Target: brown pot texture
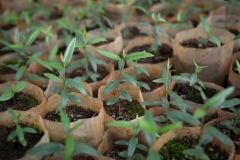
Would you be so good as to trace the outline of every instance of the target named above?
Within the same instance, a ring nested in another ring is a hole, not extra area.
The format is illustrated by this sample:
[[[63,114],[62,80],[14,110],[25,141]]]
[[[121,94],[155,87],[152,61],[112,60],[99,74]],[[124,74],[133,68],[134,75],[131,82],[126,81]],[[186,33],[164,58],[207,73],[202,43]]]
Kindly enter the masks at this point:
[[[181,137],[190,135],[196,137],[200,135],[200,127],[182,127],[175,130],[171,131],[170,131],[161,135],[155,143],[152,148],[152,150],[157,151],[161,150],[161,149],[165,143],[166,144],[169,141],[177,137]],[[212,143],[219,145],[220,145],[221,148],[225,150],[229,153],[229,157],[228,160],[233,160],[234,156],[234,152],[235,148],[233,144],[233,147],[230,147],[223,144],[216,139],[214,139],[213,138]]]
[[[228,82],[228,86],[233,86],[237,89],[235,90],[240,90],[240,86],[239,82],[240,78],[240,75],[234,72],[233,70],[236,70],[234,69],[238,67],[233,68],[234,65],[236,65],[236,61],[237,59],[240,63],[240,52],[236,52],[238,53],[233,54],[231,61],[230,67],[229,67]]]
[[[89,109],[97,113],[98,113],[98,115],[94,117],[90,118],[82,119],[70,123],[70,126],[74,126],[76,124],[80,122],[84,123],[75,130],[71,132],[71,134],[76,141],[85,143],[90,145],[94,147],[97,147],[100,143],[102,141],[102,137],[104,132],[104,114],[105,114],[102,106],[102,102],[96,98],[91,97],[87,96],[87,97],[80,94],[74,93],[70,93],[76,96],[80,99],[79,103],[68,102],[67,107],[71,105],[75,105],[79,107],[81,107],[85,109]],[[45,125],[48,131],[49,131],[49,135],[51,140],[57,142],[61,142],[65,140],[66,134],[62,126],[61,122],[56,122],[44,119],[43,120]],[[46,104],[42,109],[42,110],[40,114],[43,118],[48,112],[55,110],[60,102],[60,96],[55,94],[49,98]]]
[[[218,47],[202,49],[196,48],[191,48],[183,47],[180,43],[186,40],[195,39],[202,37],[207,39],[207,34],[201,26],[197,28],[191,29],[186,31],[182,31],[177,34],[175,39],[173,42],[173,49],[174,55],[173,60],[173,64],[177,74],[184,73],[193,73],[195,68],[193,61],[194,59],[199,66],[208,66],[205,68],[198,74],[199,78],[203,81],[215,83],[219,85],[224,86],[227,77],[232,55],[233,49],[233,41],[234,35],[226,30],[217,28],[215,28],[212,34],[219,38],[223,44],[219,49]]]
[[[25,7],[29,5],[29,1],[27,0],[17,1],[19,0],[6,0],[8,1],[4,0],[0,0],[0,7],[1,5],[3,10],[8,10],[15,11],[19,13],[25,9],[27,8]]]
[[[127,91],[131,96],[133,100],[137,100],[140,104],[141,103],[143,102],[143,98],[139,87],[136,87],[130,84],[120,84],[120,89]],[[106,85],[104,85],[100,87],[98,93],[98,99],[100,99],[102,101],[106,101],[113,97],[117,97],[117,89],[115,89],[111,92],[106,95],[103,95],[104,87],[105,89]],[[105,124],[109,123],[113,121],[115,121],[112,117],[105,113]],[[142,107],[143,107],[145,111],[146,109],[144,105],[142,105]],[[132,121],[132,122],[136,119],[130,121]]]
[[[185,109],[187,110],[187,112],[191,113],[195,113],[194,112],[197,108],[201,108],[203,105],[204,104],[195,103],[195,102],[184,99],[182,99],[183,102],[188,105],[192,107],[193,108],[189,108]],[[210,82],[203,82],[206,88],[213,89],[219,91],[223,90],[224,88],[220,86]],[[175,81],[174,79],[170,85],[170,90],[173,90],[174,88],[177,84],[181,84],[181,83],[183,84],[188,82],[184,81]],[[213,109],[213,110],[208,111],[209,113],[207,114],[211,114],[213,111],[215,114],[216,110],[217,109]]]
[[[38,105],[27,110],[27,111],[31,112],[33,112],[38,115],[41,110],[42,107],[45,106],[46,102],[46,98],[43,93],[42,89],[35,85],[28,82],[27,81],[27,85],[25,87],[21,92],[25,94],[28,94],[32,96],[37,100],[38,100],[39,104],[40,105]],[[21,81],[11,81],[9,82],[8,82],[0,84],[0,88],[2,89],[3,88],[8,88],[12,86],[13,85],[15,86],[16,84],[20,82]],[[7,112],[6,110],[5,112],[1,112],[0,115],[0,116],[6,112]],[[2,94],[2,90],[0,90],[0,94]],[[25,112],[26,112],[26,111],[22,111]]]
[[[42,118],[38,115],[35,114],[31,112],[22,112],[21,116],[19,120],[19,123],[27,126],[32,127],[34,126],[34,128],[40,131],[43,131],[44,133],[44,134],[40,140],[34,145],[36,146],[45,143],[49,143],[49,135],[48,131],[43,123],[43,122]],[[5,126],[9,126],[10,127],[15,125],[15,124],[12,120],[8,113],[9,112],[4,112],[0,117],[0,124]],[[26,155],[18,160],[32,160],[44,158],[40,156]],[[15,114],[21,113],[19,111],[15,111]]]

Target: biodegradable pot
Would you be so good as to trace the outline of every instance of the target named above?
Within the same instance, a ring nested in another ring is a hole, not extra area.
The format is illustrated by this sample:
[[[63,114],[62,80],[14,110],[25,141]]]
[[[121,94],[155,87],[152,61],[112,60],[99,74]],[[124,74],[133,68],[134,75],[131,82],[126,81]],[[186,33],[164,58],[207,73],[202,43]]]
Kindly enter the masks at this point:
[[[201,108],[203,105],[204,104],[195,103],[195,102],[184,99],[182,99],[183,103],[184,103],[192,107],[193,108],[187,108],[187,112],[191,113],[195,113],[194,112],[197,108]],[[210,82],[203,82],[206,88],[213,89],[217,91],[220,91],[224,89],[224,88],[220,86]],[[170,85],[169,90],[173,90],[175,87],[175,86],[179,84],[179,85],[189,83],[185,81],[177,81],[173,80]],[[215,109],[208,111],[208,114],[210,114],[214,112],[215,113],[216,113],[216,109]],[[181,96],[180,94],[179,96]]]
[[[40,131],[44,132],[44,134],[40,140],[40,141],[35,144],[35,146],[45,143],[49,143],[49,135],[48,131],[45,127],[43,123],[43,121],[41,117],[31,112],[22,112],[21,116],[19,120],[19,123],[36,129]],[[8,126],[11,127],[15,125],[15,124],[12,120],[8,113],[9,112],[4,112],[0,117],[0,125]],[[23,157],[18,159],[21,160],[34,160],[43,158],[40,156],[26,155]],[[17,114],[21,112],[15,111],[15,114]]]
[[[72,127],[78,123],[83,121],[83,124],[75,130],[71,132],[71,134],[76,141],[85,143],[90,145],[94,147],[97,147],[100,143],[102,141],[102,137],[104,132],[104,116],[105,112],[102,105],[102,102],[96,98],[90,97],[75,93],[70,93],[76,96],[80,99],[79,103],[68,102],[67,107],[71,105],[77,105],[75,106],[81,107],[85,109],[89,109],[99,114],[95,117],[83,119],[80,119],[74,122],[71,122],[70,125]],[[43,120],[46,127],[49,132],[49,134],[51,141],[60,142],[64,141],[66,134],[62,126],[61,122],[56,122],[44,119]],[[49,98],[46,104],[42,109],[40,114],[43,118],[48,112],[55,110],[60,102],[60,96],[56,94]]]
[[[208,16],[208,18],[206,19],[210,27],[213,27],[226,29],[230,31],[238,32],[239,34],[240,30],[240,26],[239,21],[240,23],[240,17],[234,14],[231,14],[227,16],[227,20],[226,27],[225,26],[225,21],[226,17],[225,14],[221,14],[219,15],[212,15]],[[236,52],[240,50],[240,39],[236,39],[238,40],[234,40],[234,47],[233,52]],[[231,22],[232,18],[233,19],[237,22],[233,23]],[[202,24],[199,24],[199,26],[202,26]]]
[[[115,159],[105,156],[104,155],[105,152],[111,150],[115,142],[119,140],[124,140],[129,141],[133,135],[133,130],[129,128],[121,127],[110,127],[110,128],[106,130],[103,136],[103,140],[99,146],[98,148],[98,152],[103,156],[97,160],[113,160]],[[138,140],[138,142],[146,145],[146,141],[142,132],[139,132],[138,136],[137,134]]]
[[[17,61],[18,55],[17,53],[13,52],[14,53],[10,53],[0,56],[0,63],[6,64],[11,61]],[[14,81],[15,79],[15,74],[16,70],[14,73],[10,73],[2,74],[1,72],[0,77],[0,81],[6,82],[10,81]]]
[[[39,114],[39,111],[40,113],[42,107],[45,106],[46,102],[46,98],[43,93],[42,89],[35,85],[28,82],[27,81],[27,85],[25,87],[21,92],[25,94],[28,94],[32,96],[37,100],[38,100],[39,104],[40,105],[38,105],[27,110],[27,111],[32,112],[36,113],[34,114]],[[0,84],[0,87],[1,89],[6,88],[11,88],[12,85],[14,85],[14,86],[20,82],[21,81],[12,81],[8,82]],[[8,111],[5,111],[0,113],[0,117],[3,115],[1,114],[6,114],[4,113]],[[2,90],[0,90],[0,94],[2,94]],[[22,112],[27,112],[25,111],[24,111]]]
[[[146,45],[151,45],[154,41],[155,43],[155,39],[153,37],[147,36],[143,36],[145,37],[139,37],[129,41],[125,48],[124,49],[124,50],[126,54],[130,54],[129,52],[133,49],[137,47],[140,47]],[[151,63],[138,63],[138,65],[150,66],[152,65],[158,67],[162,67],[166,68],[167,66],[167,57],[166,60],[162,62],[153,64]],[[165,37],[164,36],[160,36],[159,38],[162,44],[165,44],[171,47],[172,47],[172,45],[170,41]],[[128,65],[129,67],[129,64]]]
[[[51,96],[55,94],[51,89],[51,86],[54,86],[59,88],[62,89],[62,85],[61,84],[56,82],[51,79],[50,79],[46,89],[44,92],[44,96],[45,95],[47,99]],[[89,97],[90,95],[92,98],[92,89],[89,85],[88,83],[84,82],[83,83],[84,86],[83,86],[86,91]],[[73,88],[68,88],[68,93],[74,92],[79,93],[80,93],[77,89]]]
[[[226,5],[222,5],[217,8],[211,11],[210,11],[209,15],[220,15],[224,14],[225,16],[226,12]],[[239,16],[240,16],[239,9],[237,5],[235,5],[229,4],[228,7],[228,14],[233,14]]]
[[[131,7],[132,10],[131,5],[136,1],[134,0],[129,0],[126,5],[122,4],[118,4],[110,2],[103,7],[104,10],[107,17],[113,21],[117,21],[121,20],[121,19]]]
[[[94,30],[87,33],[89,38],[100,37],[107,39],[113,39],[113,42],[111,42],[106,44],[98,45],[100,46],[88,45],[86,48],[86,50],[92,54],[96,59],[100,59],[105,61],[106,63],[110,62],[113,63],[113,60],[105,56],[104,56],[96,51],[97,49],[104,50],[114,53],[118,55],[119,55],[123,52],[122,51],[123,42],[121,33],[117,27],[116,29],[112,30],[105,31],[101,30]],[[80,52],[80,53],[85,54],[84,50],[82,48],[78,48]]]
[[[190,136],[198,137],[200,135],[201,131],[200,127],[182,127],[175,130],[171,131],[165,133],[160,136],[152,147],[151,149],[158,152],[164,145],[165,144],[169,141],[177,137]],[[222,149],[228,152],[229,154],[228,160],[233,160],[234,156],[234,153],[235,147],[233,144],[232,147],[227,146],[220,142],[216,139],[214,138],[212,141],[212,143],[219,145]]]
[[[240,75],[234,72],[233,69],[234,71],[236,67],[234,68],[232,67],[237,65],[234,64],[236,64],[236,60],[238,60],[240,63],[240,52],[236,52],[238,53],[233,54],[230,67],[229,67],[228,82],[228,86],[233,86],[237,89],[235,90],[240,90]]]
[[[174,55],[173,60],[173,64],[177,74],[184,73],[193,73],[195,69],[193,61],[194,59],[199,66],[208,66],[205,68],[198,74],[199,78],[203,81],[211,82],[219,85],[224,86],[227,77],[232,55],[233,49],[233,41],[234,35],[226,30],[222,29],[215,28],[212,34],[219,38],[223,44],[219,49],[218,47],[202,49],[200,48],[191,48],[183,47],[181,44],[184,40],[197,39],[201,37],[207,38],[207,34],[201,26],[197,28],[191,29],[186,31],[182,31],[177,34],[175,39],[173,42],[173,53]]]
[[[21,13],[21,11],[22,11],[29,5],[29,1],[27,0],[20,0],[22,1],[16,0],[6,0],[8,1],[4,0],[0,0],[0,6],[1,6],[3,10],[8,10],[15,11],[19,13]]]
[[[231,119],[236,118],[236,113],[235,115],[229,114],[229,116],[221,117],[220,117],[209,122],[206,124],[209,125],[216,126],[218,124],[222,121],[225,120],[233,120]],[[239,160],[240,156],[240,154],[235,154],[234,160]],[[235,145],[235,149],[238,149],[236,147]],[[231,138],[230,136],[229,138]],[[236,143],[238,143],[237,141]]]
[[[132,99],[137,101],[141,104],[143,102],[143,98],[139,87],[136,87],[130,84],[120,84],[119,88],[126,91],[131,95]],[[104,85],[100,87],[98,93],[98,99],[100,99],[102,101],[106,101],[110,99],[110,98],[117,97],[117,90],[116,88],[112,91],[106,95],[103,95],[103,92],[106,86],[107,85]],[[105,124],[109,123],[110,122],[115,121],[112,117],[105,113],[105,119],[104,117]],[[146,109],[144,105],[140,105],[142,106],[145,111]],[[136,121],[134,120],[136,119],[132,120],[130,121],[132,122]]]

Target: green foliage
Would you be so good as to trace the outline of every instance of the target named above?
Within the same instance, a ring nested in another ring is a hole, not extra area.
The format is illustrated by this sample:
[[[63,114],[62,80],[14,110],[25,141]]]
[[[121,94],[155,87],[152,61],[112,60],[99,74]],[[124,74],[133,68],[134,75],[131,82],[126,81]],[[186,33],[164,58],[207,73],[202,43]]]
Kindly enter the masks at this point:
[[[24,127],[24,128],[19,124],[19,120],[21,116],[21,114],[20,112],[17,116],[15,113],[11,108],[8,108],[8,113],[15,124],[16,125],[16,129],[8,135],[7,139],[8,141],[12,141],[17,138],[18,142],[22,143],[21,144],[21,145],[26,146],[27,144],[27,142],[24,136],[24,133],[36,133],[38,132],[34,129],[29,127]]]
[[[3,88],[2,91],[3,92],[1,96],[0,97],[0,101],[6,101],[12,98],[13,98],[14,102],[14,104],[16,104],[15,97],[14,98],[15,93],[17,93],[23,90],[25,87],[27,83],[25,82],[18,82],[20,83],[16,84],[16,86],[13,85],[9,88]]]
[[[236,60],[236,64],[237,68],[234,69],[240,74],[240,64],[238,60]]]
[[[217,37],[212,34],[212,33],[214,29],[214,28],[209,27],[209,26],[205,18],[201,16],[200,17],[201,22],[203,26],[203,27],[207,34],[207,39],[203,38],[201,38],[198,40],[199,42],[198,48],[199,46],[200,48],[209,41],[210,41],[215,44],[220,48],[221,46],[221,42]]]

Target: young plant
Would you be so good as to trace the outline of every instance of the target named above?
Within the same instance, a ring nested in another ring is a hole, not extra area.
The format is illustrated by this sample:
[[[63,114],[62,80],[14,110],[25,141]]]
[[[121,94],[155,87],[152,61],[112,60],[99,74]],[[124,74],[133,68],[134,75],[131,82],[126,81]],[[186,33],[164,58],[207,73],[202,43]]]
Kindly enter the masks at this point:
[[[196,109],[193,115],[187,114],[189,113],[184,113],[180,111],[174,110],[176,111],[170,111],[169,114],[172,118],[179,120],[192,125],[199,126],[200,126],[201,130],[199,143],[196,145],[194,149],[188,149],[183,151],[183,154],[193,156],[197,159],[209,159],[207,155],[204,152],[203,146],[207,144],[212,141],[213,138],[216,138],[221,142],[230,147],[232,146],[232,142],[231,139],[214,127],[210,125],[204,125],[205,118],[207,114],[208,111],[213,109],[218,108],[224,103],[227,97],[228,96],[234,91],[234,87],[230,87],[226,89],[222,91],[221,91],[208,100],[202,90],[200,90],[203,100],[204,98],[204,103],[203,107]],[[206,130],[206,133],[204,133],[204,130]]]
[[[199,38],[198,41],[199,42],[198,47],[201,47],[199,48],[204,47],[202,46],[208,43],[206,42],[210,42],[209,41],[215,44],[219,47],[221,47],[221,42],[217,37],[212,34],[212,33],[214,29],[214,28],[209,27],[209,26],[205,18],[201,16],[200,17],[201,22],[203,26],[203,27],[207,34],[207,38]]]
[[[19,124],[19,120],[21,116],[21,114],[20,112],[17,116],[15,113],[11,108],[8,108],[8,113],[15,124],[16,125],[16,129],[8,135],[7,139],[8,141],[12,141],[16,139],[17,137],[17,141],[21,143],[21,145],[26,146],[27,144],[27,142],[24,136],[24,133],[31,133],[33,134],[38,132],[34,129],[29,127],[24,127],[24,128]]]
[[[84,53],[84,58],[78,61],[74,61],[76,62],[72,65],[71,66],[75,65],[74,64],[78,66],[83,66],[86,72],[86,74],[84,77],[85,81],[86,80],[90,78],[92,81],[96,82],[98,77],[99,77],[99,74],[97,74],[97,65],[100,64],[106,64],[105,62],[99,59],[97,59],[87,50],[87,46],[90,45],[92,45],[101,42],[106,41],[106,39],[102,38],[91,38],[90,40],[87,34],[86,28],[84,27],[82,32],[81,35],[78,33],[76,33],[79,44],[78,42],[77,46],[83,48],[85,55]],[[90,70],[90,66],[92,68],[93,72]]]
[[[66,78],[66,70],[72,58],[72,57],[76,43],[76,38],[73,38],[67,47],[66,51],[65,52],[63,56],[61,53],[61,61],[63,62],[56,61],[49,63],[50,66],[58,71],[59,77],[51,73],[44,73],[44,76],[56,82],[61,84],[61,88],[59,88],[55,86],[51,86],[51,88],[50,89],[55,93],[60,95],[60,105],[64,108],[69,100],[75,102],[80,102],[80,99],[75,96],[68,93],[68,88],[72,88],[73,87],[77,89],[82,94],[87,96],[87,93],[83,86],[83,84],[81,81],[81,77],[76,77],[72,79],[68,78]]]
[[[236,67],[235,69],[238,73],[240,76],[240,64],[238,60],[236,60],[237,69]]]
[[[60,112],[61,120],[62,125],[66,134],[66,136],[64,144],[56,142],[53,142],[41,144],[34,147],[28,150],[26,154],[33,155],[42,155],[40,156],[49,155],[54,155],[61,159],[65,160],[69,160],[73,158],[72,157],[81,153],[84,154],[90,155],[96,157],[100,157],[100,154],[92,147],[86,144],[82,143],[76,142],[71,135],[71,132],[76,129],[81,125],[82,125],[82,122],[80,122],[71,127],[70,128],[70,123],[69,119],[62,109],[62,108],[60,105],[58,108]]]
[[[19,82],[19,83],[15,85],[17,86],[12,85],[11,88],[3,88],[2,91],[3,92],[1,96],[0,97],[0,101],[6,101],[12,98],[13,98],[14,102],[15,105],[16,103],[15,97],[14,95],[19,92],[23,90],[25,88],[26,84],[26,82]]]
[[[121,115],[120,107],[121,109],[120,99],[125,99],[131,102],[132,101],[132,97],[131,96],[127,91],[120,89],[120,83],[122,82],[129,83],[137,87],[137,85],[135,81],[131,76],[126,73],[123,72],[124,67],[126,62],[129,61],[138,61],[138,60],[143,58],[152,57],[153,55],[149,53],[145,52],[135,52],[127,55],[123,53],[122,57],[110,52],[102,50],[97,50],[99,53],[105,56],[114,60],[117,60],[118,62],[119,75],[118,80],[111,80],[111,81],[105,88],[103,94],[105,95],[111,92],[112,90],[117,89],[117,97],[110,98],[107,102],[107,105],[118,103],[119,109],[119,115]]]

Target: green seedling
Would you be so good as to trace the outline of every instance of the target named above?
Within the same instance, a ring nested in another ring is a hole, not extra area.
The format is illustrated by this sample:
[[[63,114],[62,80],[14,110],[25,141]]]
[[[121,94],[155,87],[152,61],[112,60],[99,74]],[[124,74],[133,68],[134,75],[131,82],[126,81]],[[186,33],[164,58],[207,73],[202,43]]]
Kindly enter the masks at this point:
[[[19,120],[21,116],[21,114],[20,112],[17,116],[15,113],[11,108],[8,108],[8,113],[15,124],[16,125],[16,129],[8,135],[7,140],[10,141],[14,142],[14,141],[17,137],[17,141],[21,143],[21,145],[26,146],[27,146],[27,142],[24,136],[24,133],[33,133],[31,134],[37,133],[37,130],[34,129],[29,127],[24,127],[24,128],[19,124]]]
[[[63,127],[66,134],[66,138],[65,139],[64,144],[57,142],[53,142],[41,144],[34,147],[29,150],[28,150],[26,154],[31,155],[38,155],[42,156],[47,155],[54,155],[61,159],[65,160],[69,160],[73,158],[72,157],[81,153],[81,154],[85,154],[90,155],[96,157],[100,157],[100,154],[92,147],[86,144],[82,143],[76,142],[71,135],[71,132],[76,129],[83,124],[82,121],[78,123],[71,127],[70,128],[70,123],[69,119],[62,109],[62,106],[58,106],[59,112],[60,110],[61,122]]]
[[[80,99],[73,95],[68,93],[68,88],[72,88],[72,87],[76,88],[79,92],[86,96],[87,96],[87,93],[83,86],[82,79],[81,77],[76,77],[72,79],[66,77],[66,70],[69,65],[72,58],[72,57],[76,43],[76,38],[73,38],[67,47],[66,51],[65,52],[63,56],[61,53],[61,61],[63,62],[55,61],[48,64],[53,68],[56,69],[59,75],[59,77],[51,73],[44,73],[44,76],[56,82],[61,84],[61,88],[55,86],[51,86],[51,88],[50,89],[55,93],[59,95],[60,95],[60,105],[64,108],[69,100],[75,102],[80,102]]]
[[[236,60],[237,69],[236,67],[235,69],[238,73],[239,75],[240,73],[240,64],[238,60]]]
[[[226,89],[222,91],[221,91],[209,99],[208,100],[201,89],[200,91],[203,99],[204,99],[204,106],[195,110],[193,115],[179,111],[175,110],[176,111],[170,111],[169,114],[172,118],[176,119],[194,126],[199,126],[201,127],[201,131],[199,143],[196,145],[194,149],[188,149],[183,151],[184,154],[188,155],[193,156],[197,159],[209,159],[207,155],[204,152],[203,146],[207,144],[212,141],[213,138],[216,138],[221,142],[230,147],[232,146],[232,142],[231,139],[214,127],[210,125],[204,125],[204,121],[208,111],[214,109],[219,108],[225,101],[227,97],[228,96],[234,91],[234,87],[230,87]],[[203,132],[203,130],[206,130],[206,133]]]
[[[0,97],[0,101],[6,101],[12,98],[13,98],[14,102],[15,105],[16,103],[16,101],[14,95],[19,92],[23,90],[25,88],[26,84],[26,82],[19,82],[19,83],[15,85],[17,86],[12,85],[11,88],[3,88],[2,91],[3,92],[1,96]]]
[[[97,50],[99,53],[105,56],[114,60],[118,61],[118,67],[120,75],[119,76],[118,80],[111,80],[109,84],[105,87],[103,94],[106,95],[115,89],[117,89],[117,97],[110,98],[107,102],[107,105],[118,103],[119,109],[119,115],[121,115],[120,107],[121,109],[120,103],[120,99],[125,99],[131,102],[132,101],[132,97],[131,96],[127,91],[120,89],[120,83],[122,82],[129,83],[137,87],[136,81],[128,74],[123,72],[124,67],[126,62],[129,61],[136,61],[143,58],[152,57],[153,55],[149,53],[145,52],[135,52],[127,55],[123,53],[122,57],[110,52],[102,50]]]
[[[201,48],[202,46],[203,48],[203,44],[204,45],[209,41],[210,41],[215,44],[219,47],[221,47],[221,42],[217,37],[212,34],[212,33],[214,29],[214,28],[209,27],[208,23],[207,23],[206,19],[201,16],[200,17],[201,22],[203,26],[203,27],[207,34],[207,38],[200,38],[198,39],[199,45],[197,46]]]

